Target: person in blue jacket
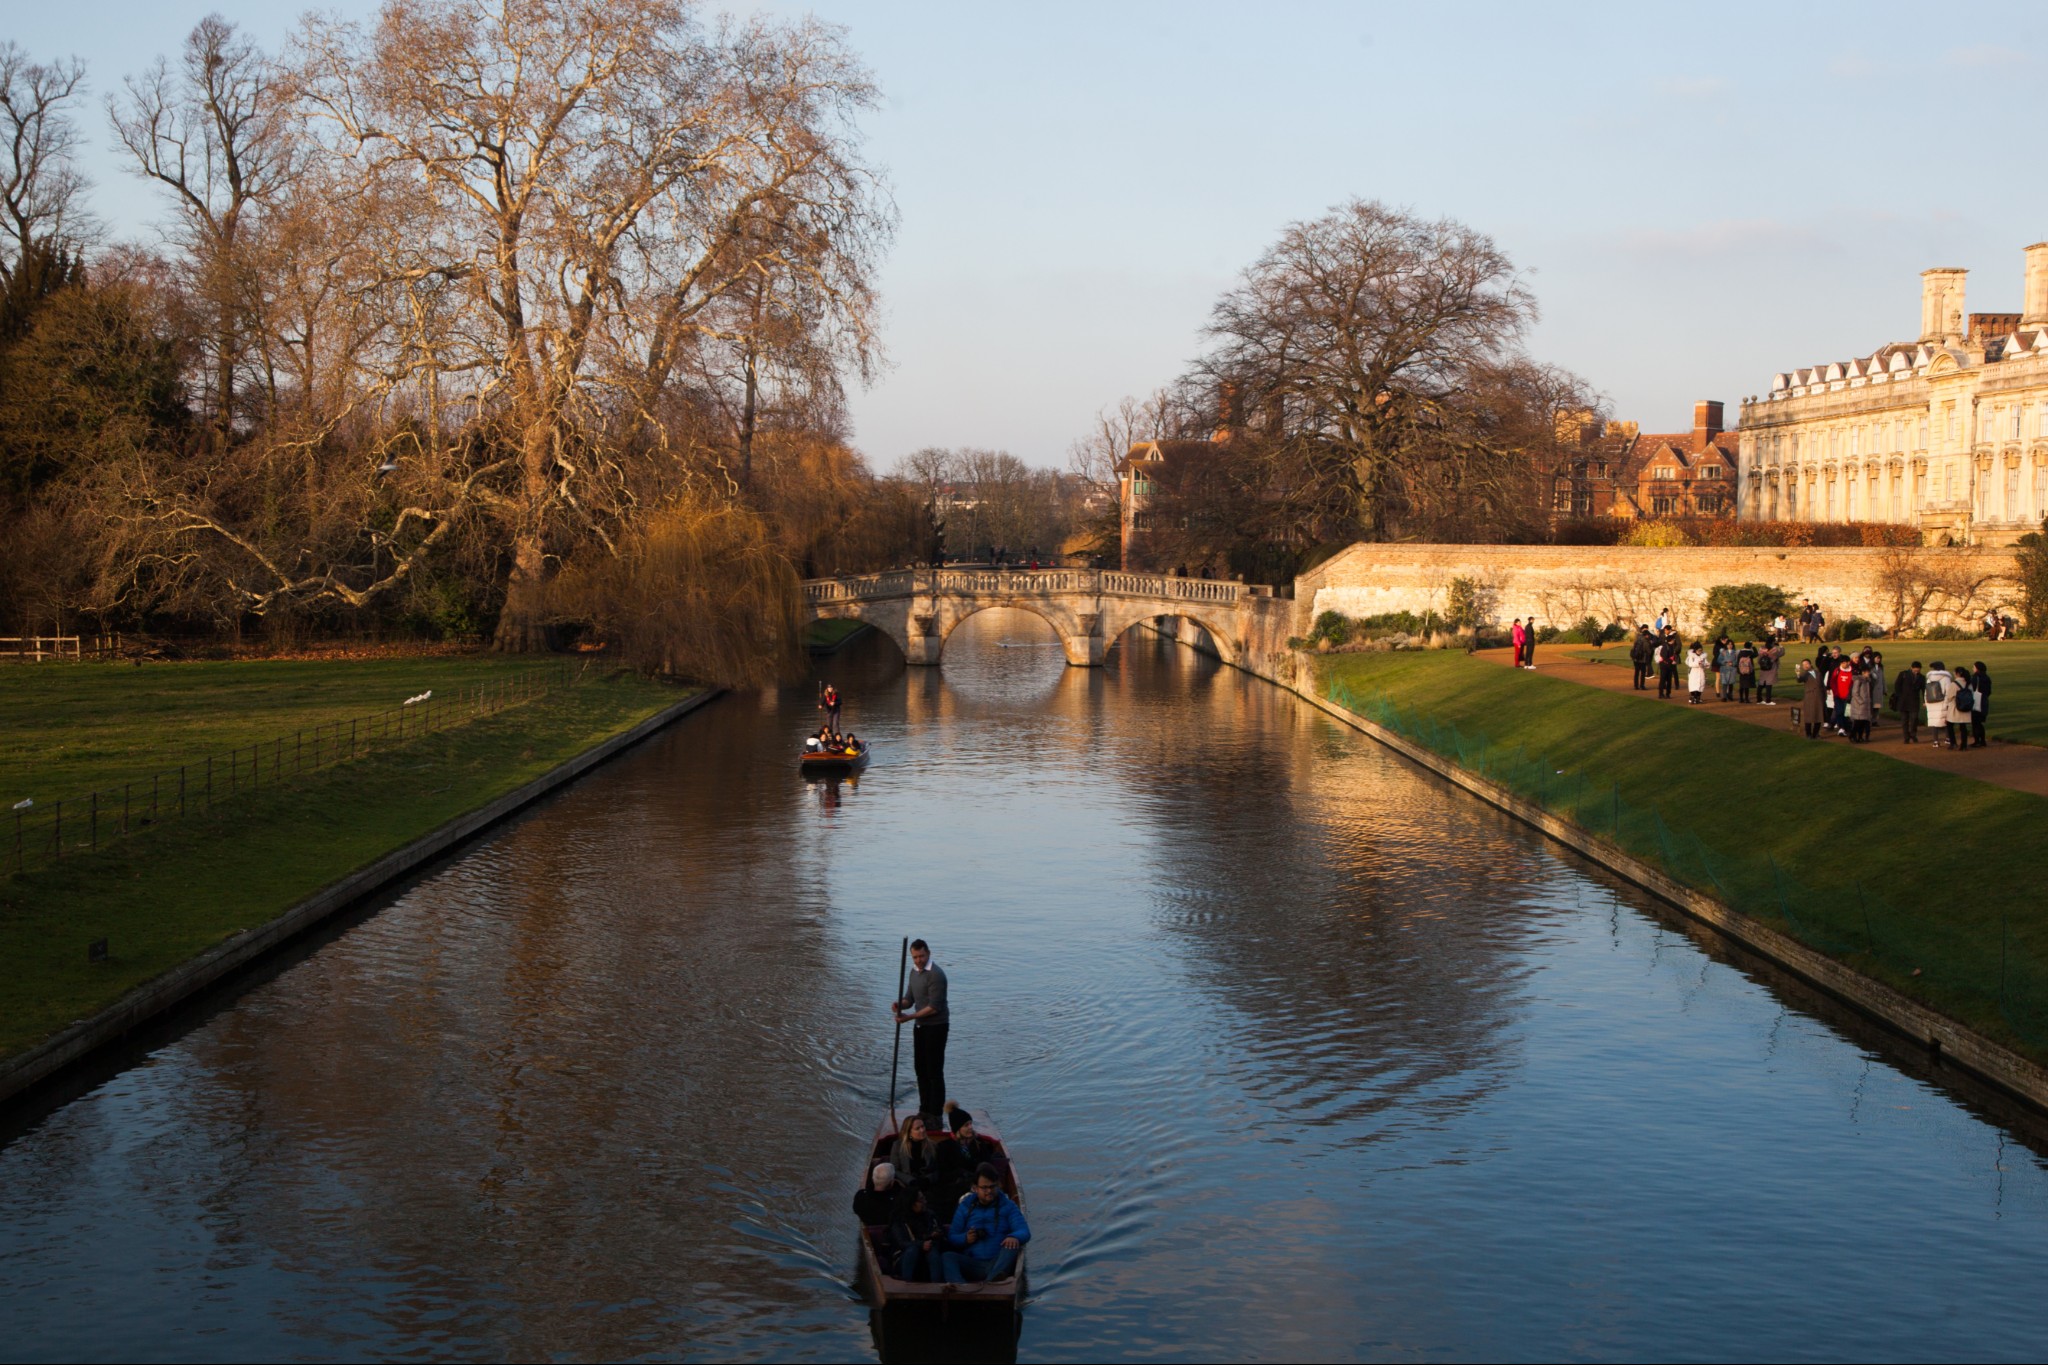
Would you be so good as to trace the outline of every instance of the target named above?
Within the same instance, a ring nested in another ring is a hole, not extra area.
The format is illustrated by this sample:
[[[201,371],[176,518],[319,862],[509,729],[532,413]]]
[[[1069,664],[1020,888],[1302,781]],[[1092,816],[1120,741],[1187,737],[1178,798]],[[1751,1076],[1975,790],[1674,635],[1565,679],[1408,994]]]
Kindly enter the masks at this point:
[[[942,1274],[952,1284],[1005,1279],[1015,1274],[1020,1254],[1032,1235],[1020,1207],[1003,1192],[997,1170],[989,1163],[979,1165],[971,1194],[961,1200],[953,1216],[948,1239],[953,1247],[942,1256]]]

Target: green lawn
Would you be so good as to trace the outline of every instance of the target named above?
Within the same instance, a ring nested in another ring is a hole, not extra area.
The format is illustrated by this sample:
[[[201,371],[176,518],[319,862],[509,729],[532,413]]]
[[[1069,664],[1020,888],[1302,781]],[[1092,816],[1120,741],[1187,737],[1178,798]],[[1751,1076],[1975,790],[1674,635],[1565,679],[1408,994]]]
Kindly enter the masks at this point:
[[[2032,640],[2001,641],[1904,639],[1875,641],[1892,673],[1915,658],[1927,664],[1939,659],[1951,667],[1983,661],[1993,680],[1992,703],[1988,731],[1995,737],[2048,747],[2048,641]],[[1630,666],[1626,642],[1597,649],[1566,645],[1543,647],[1544,651],[1560,650],[1569,657],[1626,666]],[[1800,658],[1812,658],[1812,649],[1795,647],[1785,656],[1788,666]],[[1784,675],[1789,680],[1793,671],[1788,667]]]
[[[306,896],[445,822],[491,801],[689,694],[679,689],[626,675],[592,680],[366,757],[220,803],[213,813],[139,832],[101,852],[0,882],[0,1055],[19,1051],[226,937],[266,921]],[[351,714],[422,689],[505,673],[507,662],[433,662],[183,665],[137,671],[69,669],[93,699],[91,708],[38,692],[62,739],[45,737],[41,769],[70,781],[120,766],[116,744],[91,733],[99,727],[159,754],[173,751],[151,733],[150,715],[168,716],[182,744],[249,737],[316,714]],[[206,721],[202,700],[234,697],[242,719]],[[109,940],[110,961],[88,964],[86,946],[102,936]],[[118,679],[135,685],[126,705]],[[72,766],[66,755],[91,755]]]
[[[134,665],[90,663],[0,664],[0,798],[7,806],[27,796],[43,805],[100,787],[109,787],[204,755],[392,707],[430,688],[440,697],[556,664],[481,656],[451,658],[214,662]]]
[[[1320,662],[1324,693],[1545,804],[1679,878],[2041,1060],[2048,1060],[2048,894],[2048,800],[1841,745],[1814,744],[1788,732],[1501,667],[1454,652],[1340,655]]]

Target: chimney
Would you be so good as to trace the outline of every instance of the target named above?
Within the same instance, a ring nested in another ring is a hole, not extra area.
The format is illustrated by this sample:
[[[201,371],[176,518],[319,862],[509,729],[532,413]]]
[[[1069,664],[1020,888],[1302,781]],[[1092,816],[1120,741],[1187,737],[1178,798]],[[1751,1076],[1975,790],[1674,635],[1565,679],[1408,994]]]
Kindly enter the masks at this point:
[[[1967,270],[1958,268],[1937,268],[1923,271],[1922,331],[1920,341],[1924,343],[1957,344],[1965,339],[1965,286]]]
[[[1224,443],[1233,439],[1244,423],[1242,392],[1239,384],[1232,380],[1223,380],[1218,384],[1217,401],[1217,426],[1211,437],[1212,443]]]
[[[1724,431],[1723,403],[1715,400],[1703,400],[1695,403],[1693,445],[1695,453],[1705,448],[1713,439]]]
[[[2024,328],[2048,326],[2048,241],[2031,245],[2025,249],[2024,311],[2019,324]]]

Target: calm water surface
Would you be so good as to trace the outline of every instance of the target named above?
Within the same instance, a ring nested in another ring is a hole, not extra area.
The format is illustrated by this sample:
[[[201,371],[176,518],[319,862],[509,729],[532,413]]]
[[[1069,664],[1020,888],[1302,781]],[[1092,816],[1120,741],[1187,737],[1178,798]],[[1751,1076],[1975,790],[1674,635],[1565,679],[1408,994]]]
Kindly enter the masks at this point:
[[[876,638],[831,663],[878,758],[856,785],[804,785],[792,771],[798,736],[815,722],[809,689],[724,699],[426,877],[339,937],[0,1146],[0,1355],[16,1358],[630,1357],[864,1359],[878,1346],[852,1292],[848,1196],[888,1081],[887,998],[903,933],[926,935],[953,979],[952,1092],[1002,1125],[1029,1182],[1034,1296],[1013,1350],[1023,1359],[1667,1358],[2038,1358],[2048,1185],[2037,1149],[1662,923],[1641,898],[1270,687],[1149,638],[1127,638],[1103,670],[1069,670],[1035,618],[989,612],[952,637],[943,671],[904,671]]]

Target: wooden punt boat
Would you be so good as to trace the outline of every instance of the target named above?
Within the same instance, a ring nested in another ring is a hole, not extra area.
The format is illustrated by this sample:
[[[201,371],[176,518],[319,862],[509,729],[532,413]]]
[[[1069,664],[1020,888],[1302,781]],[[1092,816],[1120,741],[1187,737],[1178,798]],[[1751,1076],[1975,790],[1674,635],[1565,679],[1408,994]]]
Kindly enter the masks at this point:
[[[860,1241],[861,1279],[875,1309],[918,1307],[950,1311],[952,1307],[1001,1310],[1013,1315],[1019,1311],[1024,1297],[1026,1252],[1020,1255],[1016,1275],[1000,1280],[966,1284],[908,1281],[884,1273],[877,1243],[886,1239],[887,1229],[862,1227]],[[984,1116],[975,1118],[975,1133],[991,1142],[1004,1161],[1004,1191],[1023,1209],[1024,1201],[1013,1160],[997,1130]],[[867,1154],[867,1168],[887,1160],[897,1138],[897,1128],[885,1115]],[[951,1208],[941,1214],[942,1221],[951,1218]]]
[[[839,752],[805,750],[800,757],[800,770],[807,775],[836,776],[858,772],[866,766],[869,756],[869,747],[864,743],[857,743],[851,750]]]

